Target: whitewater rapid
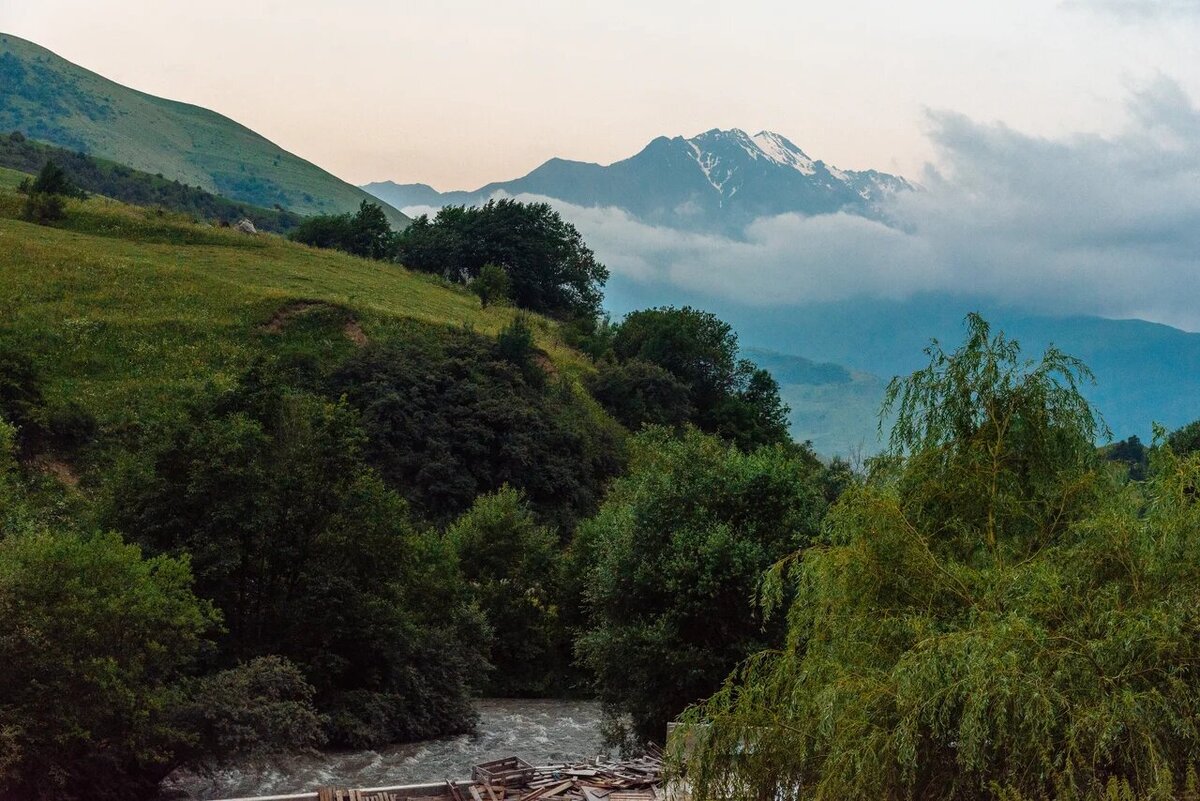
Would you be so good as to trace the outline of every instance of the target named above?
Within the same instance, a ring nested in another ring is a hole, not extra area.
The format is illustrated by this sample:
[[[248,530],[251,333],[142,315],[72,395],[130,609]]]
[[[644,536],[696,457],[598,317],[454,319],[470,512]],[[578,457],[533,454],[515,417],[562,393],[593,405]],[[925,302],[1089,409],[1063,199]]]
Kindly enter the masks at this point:
[[[516,754],[534,764],[576,761],[608,753],[602,743],[600,705],[589,701],[485,699],[476,702],[480,720],[475,734],[369,750],[295,755],[222,765],[207,772],[177,771],[162,784],[163,797],[205,800],[309,791],[323,785],[350,787],[378,786],[469,778],[471,765]]]

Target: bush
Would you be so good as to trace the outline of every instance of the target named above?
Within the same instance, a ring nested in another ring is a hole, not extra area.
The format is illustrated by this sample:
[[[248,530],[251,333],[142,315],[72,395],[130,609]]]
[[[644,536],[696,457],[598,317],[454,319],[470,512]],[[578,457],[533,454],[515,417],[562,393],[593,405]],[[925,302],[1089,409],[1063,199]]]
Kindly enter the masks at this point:
[[[0,346],[0,416],[16,427],[18,445],[25,456],[47,447],[64,451],[71,451],[91,441],[96,434],[97,426],[92,415],[72,401],[57,406],[49,404],[43,392],[43,377],[33,361],[27,354],[15,348]]]
[[[468,284],[471,291],[479,297],[483,308],[496,304],[503,304],[511,300],[511,281],[506,270],[494,264],[485,264],[478,275]]]
[[[24,353],[12,347],[0,347],[0,416],[16,428],[22,445],[27,446],[44,432],[46,425],[46,404],[42,389],[42,379],[32,360]]]
[[[570,643],[561,624],[558,605],[561,592],[561,559],[555,532],[538,525],[517,491],[505,486],[494,494],[478,496],[471,508],[448,529],[447,537],[455,550],[474,601],[485,614],[493,633],[490,662],[494,665],[485,689],[488,694],[503,697],[543,696],[564,691],[570,663]]]
[[[390,258],[393,250],[395,236],[381,208],[376,204],[363,200],[356,214],[318,215],[304,218],[288,237],[294,241],[316,247],[336,249],[365,258],[380,260]]]
[[[66,208],[64,199],[59,195],[31,192],[27,196],[22,208],[22,219],[29,222],[44,225],[66,219]]]
[[[1166,439],[1166,444],[1179,456],[1187,456],[1200,451],[1200,419],[1171,432]]]
[[[350,225],[351,217],[348,213],[333,215],[315,215],[304,218],[289,235],[290,240],[314,247],[330,249],[345,249],[350,239]]]
[[[265,656],[196,680],[181,692],[183,699],[174,711],[173,719],[176,726],[192,738],[191,749],[195,759],[221,759],[235,756],[242,757],[291,752],[323,743],[325,722],[313,709],[314,690],[297,666],[282,657]]]
[[[583,587],[587,620],[576,643],[581,660],[594,676],[596,693],[610,712],[630,716],[640,741],[664,739],[666,724],[689,705],[711,694],[742,659],[781,638],[781,622],[765,627],[762,614],[751,602],[763,572],[780,558],[813,542],[825,505],[821,492],[819,465],[811,455],[799,456],[780,446],[745,454],[715,438],[692,429],[679,440],[663,429],[650,429],[635,438],[630,472],[615,482],[598,515],[582,523],[571,551],[572,573],[568,586]]]
[[[87,193],[78,187],[61,167],[54,160],[47,160],[32,183],[27,190],[30,195],[47,195],[74,198],[82,200],[87,198]]]
[[[634,431],[648,425],[679,426],[693,418],[695,411],[691,405],[689,388],[667,370],[655,364],[636,359],[623,363],[605,362],[600,365],[595,375],[588,382],[589,389],[598,402],[622,424]]]

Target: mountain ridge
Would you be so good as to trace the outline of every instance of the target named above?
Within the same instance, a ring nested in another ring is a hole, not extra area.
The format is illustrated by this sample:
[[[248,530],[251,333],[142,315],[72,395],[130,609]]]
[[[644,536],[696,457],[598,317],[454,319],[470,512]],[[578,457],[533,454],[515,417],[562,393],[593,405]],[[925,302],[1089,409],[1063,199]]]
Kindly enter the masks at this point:
[[[371,195],[277,145],[246,126],[215,111],[194,104],[158,97],[113,81],[72,62],[35,43],[10,34],[0,33],[0,132],[18,131],[31,138],[115,161],[151,174],[159,174],[235,200],[269,208],[275,205],[304,214],[354,211],[362,200],[380,201]],[[382,206],[394,225],[407,225],[407,217],[385,201]]]
[[[478,204],[498,194],[544,196],[586,207],[619,207],[644,222],[687,230],[720,230],[735,235],[756,218],[788,213],[811,215],[842,211],[872,217],[877,216],[879,202],[897,192],[915,189],[905,178],[873,170],[841,170],[811,157],[785,136],[765,130],[752,136],[739,128],[724,130],[714,128],[689,138],[657,136],[635,154],[607,165],[553,157],[518,179],[488,183],[475,190],[440,192],[425,184],[398,184],[388,181],[365,184],[362,189],[398,207]]]

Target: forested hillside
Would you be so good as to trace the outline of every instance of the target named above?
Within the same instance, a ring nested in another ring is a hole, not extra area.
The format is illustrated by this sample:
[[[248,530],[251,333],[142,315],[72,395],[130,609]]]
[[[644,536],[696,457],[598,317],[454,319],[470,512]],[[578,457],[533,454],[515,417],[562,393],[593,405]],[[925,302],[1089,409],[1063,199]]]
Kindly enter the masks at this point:
[[[697,455],[695,493],[723,471],[759,487],[781,544],[759,549],[747,530],[703,555],[716,579],[736,553],[742,588],[792,541],[781,527],[794,517],[812,525],[838,480],[806,448],[789,443],[777,388],[769,374],[742,359],[730,327],[698,309],[652,309],[612,324],[597,314],[605,274],[575,230],[544,207],[512,204],[493,210],[495,221],[447,236],[462,219],[429,220],[412,238],[391,229],[376,207],[305,221],[338,237],[335,244],[375,255],[372,259],[195,222],[190,217],[82,193],[69,172],[49,160],[35,175],[0,172],[0,645],[21,665],[2,676],[0,790],[53,797],[117,797],[147,790],[176,765],[313,746],[368,747],[471,730],[474,694],[603,694],[616,715],[637,703],[603,665],[606,641],[629,636],[606,626],[582,585],[598,586],[603,524],[660,473],[644,456],[680,436]],[[709,692],[757,639],[723,646],[691,687]],[[751,510],[720,503],[679,530],[730,525]],[[495,253],[501,264],[456,263],[446,244],[467,242],[471,253]],[[756,617],[730,596],[730,631],[754,629]],[[650,618],[674,614],[653,591],[637,603]],[[394,259],[417,245],[426,260],[412,272]],[[575,659],[576,642],[592,629],[587,663]],[[690,698],[677,695],[661,714],[676,714]]]

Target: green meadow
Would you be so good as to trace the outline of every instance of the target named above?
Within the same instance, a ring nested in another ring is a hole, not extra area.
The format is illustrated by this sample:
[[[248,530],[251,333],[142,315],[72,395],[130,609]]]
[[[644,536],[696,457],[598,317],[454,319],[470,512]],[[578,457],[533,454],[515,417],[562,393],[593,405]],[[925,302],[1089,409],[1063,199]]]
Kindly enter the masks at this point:
[[[12,190],[22,176],[6,169],[0,175],[0,332],[32,354],[46,377],[49,394],[79,403],[107,427],[119,427],[178,411],[180,402],[207,385],[227,385],[259,354],[304,352],[327,364],[365,342],[399,336],[411,320],[470,328],[481,334],[495,334],[513,317],[511,308],[480,308],[478,297],[431,276],[330,251],[312,249],[269,234],[250,235],[197,223],[181,217],[98,198],[69,202],[67,219],[57,227],[35,225],[20,220],[22,197]],[[588,369],[584,358],[561,343],[555,322],[533,317],[537,343],[559,371],[571,376]]]

